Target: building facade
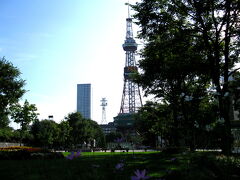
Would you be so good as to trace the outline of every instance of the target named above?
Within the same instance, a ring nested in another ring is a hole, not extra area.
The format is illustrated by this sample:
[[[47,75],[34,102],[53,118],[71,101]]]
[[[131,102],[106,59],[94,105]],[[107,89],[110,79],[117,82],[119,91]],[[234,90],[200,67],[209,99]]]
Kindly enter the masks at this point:
[[[82,116],[87,119],[91,119],[91,84],[77,84],[77,112],[81,113]]]
[[[106,135],[111,133],[115,133],[116,131],[116,127],[115,127],[113,122],[109,122],[108,124],[101,124],[100,126],[102,129],[104,134]]]

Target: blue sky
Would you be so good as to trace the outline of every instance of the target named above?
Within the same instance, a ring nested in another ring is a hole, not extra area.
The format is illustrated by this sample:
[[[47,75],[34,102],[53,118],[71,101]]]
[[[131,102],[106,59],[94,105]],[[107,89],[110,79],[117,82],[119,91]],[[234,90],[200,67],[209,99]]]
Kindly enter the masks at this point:
[[[108,106],[106,107],[107,121],[113,121],[113,117],[118,114],[120,107],[123,84],[123,69],[125,61],[125,54],[122,47],[125,38],[127,10],[126,0],[20,0],[0,0],[0,57],[5,56],[5,58],[13,63],[22,73],[21,78],[26,80],[26,84],[25,89],[29,91],[23,96],[22,101],[26,99],[31,103],[36,105],[40,114],[39,118],[43,119],[48,117],[48,115],[53,115],[55,121],[60,122],[68,113],[76,111],[76,96],[77,84],[84,83],[91,83],[93,88],[92,113],[92,119],[100,123],[102,115],[102,110],[100,104],[101,97],[106,97],[108,101]],[[137,0],[133,0],[129,2],[134,4]],[[136,28],[134,25],[134,35],[136,35]]]

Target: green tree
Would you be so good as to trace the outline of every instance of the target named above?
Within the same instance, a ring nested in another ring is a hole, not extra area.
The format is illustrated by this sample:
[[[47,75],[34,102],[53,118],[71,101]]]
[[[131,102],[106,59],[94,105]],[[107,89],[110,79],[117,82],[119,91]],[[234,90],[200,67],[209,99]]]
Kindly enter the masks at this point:
[[[3,128],[8,126],[9,122],[8,116],[10,112],[9,109],[14,103],[18,102],[19,98],[21,98],[25,92],[23,88],[25,81],[20,78],[20,70],[15,67],[14,67],[12,63],[8,61],[3,57],[4,58],[0,58],[0,128]]]
[[[144,0],[140,3],[138,3],[133,7],[137,12],[135,16],[141,29],[139,37],[145,40],[146,43],[142,55],[143,59],[140,65],[143,69],[144,83],[147,88],[159,95],[158,88],[161,83],[162,77],[161,71],[167,69],[171,75],[177,72],[183,72],[187,70],[186,78],[192,73],[196,76],[195,78],[209,77],[217,93],[219,117],[224,120],[224,127],[222,142],[222,149],[224,153],[229,154],[231,150],[231,139],[230,114],[231,102],[227,94],[229,90],[229,79],[232,69],[239,60],[239,48],[240,41],[239,34],[240,30],[239,25],[239,17],[238,15],[240,7],[239,1],[235,0],[204,0],[200,1],[196,0]],[[176,66],[168,66],[172,62]],[[174,101],[173,105],[178,103]]]
[[[78,112],[74,113],[69,113],[67,117],[65,117],[65,121],[66,119],[68,121],[70,126],[73,127],[77,124],[77,122],[84,119],[82,115]]]
[[[37,109],[35,105],[34,104],[30,104],[26,99],[22,107],[20,104],[15,104],[11,109],[11,116],[15,123],[19,123],[22,131],[25,131],[29,129],[29,124],[34,121],[37,120],[38,116]]]
[[[139,111],[137,115],[137,117],[135,123],[137,131],[143,139],[143,144],[149,146],[155,147],[156,145],[157,137],[159,136],[170,143],[172,145],[173,145],[173,141],[172,137],[170,137],[171,133],[170,133],[173,121],[172,114],[172,112],[167,104],[161,104],[154,102],[148,101]]]
[[[84,130],[84,120],[82,116],[79,112],[75,112],[77,113],[72,113],[68,114],[68,115],[65,119],[69,124],[72,129],[70,132],[70,140],[71,144],[77,145],[78,144],[83,144],[84,140],[83,136]]]
[[[115,142],[117,138],[118,139],[122,138],[122,137],[121,133],[117,132],[111,132],[108,134],[106,134],[105,139],[106,139],[106,143],[108,143]]]
[[[229,93],[230,99],[231,97],[233,102],[233,107],[232,109],[236,111],[240,112],[240,90],[239,88],[240,86],[240,72],[237,72],[233,73],[230,77],[229,89],[230,89]],[[240,120],[240,113],[239,114],[237,118],[239,118]]]
[[[105,142],[104,140],[104,136],[102,130],[98,124],[94,121],[89,119],[84,119],[80,113],[78,112],[74,112],[76,113],[71,113],[65,118],[69,123],[72,129],[70,133],[70,135],[71,143],[76,146],[76,145],[80,144],[84,144],[84,142],[89,144],[93,144],[94,139],[96,141],[96,145],[100,146],[104,146]]]
[[[4,128],[1,128],[0,131],[0,141],[3,142],[12,142],[14,138],[14,130],[12,128],[8,127]]]
[[[207,130],[209,126],[215,125],[217,121],[218,117],[218,112],[217,103],[215,99],[210,96],[205,95],[199,99],[200,98],[196,98],[193,94],[193,99],[187,101],[186,97],[182,100],[181,105],[182,109],[180,117],[179,117],[182,123],[182,130],[184,133],[183,139],[184,139],[186,145],[189,145],[190,149],[190,150],[194,151],[197,147],[199,148],[203,148],[208,147],[210,142],[212,142],[211,138],[209,136],[210,132]],[[218,149],[219,147],[219,143],[217,147]],[[210,140],[208,141],[205,140]]]
[[[56,143],[59,136],[59,131],[58,124],[55,122],[51,120],[43,120],[41,121],[36,121],[34,126],[35,135],[35,139],[39,142],[41,146],[51,148],[53,148]]]
[[[38,135],[40,131],[40,122],[38,119],[34,121],[33,122],[30,128],[30,133],[31,133],[33,137],[33,141],[32,144],[36,146],[41,146],[41,143]]]
[[[92,120],[87,120],[88,125],[88,129],[92,129],[90,130],[91,134],[90,132],[88,136],[88,141],[92,142],[91,143],[92,146],[93,144],[94,140],[95,142],[95,146],[98,147],[105,147],[106,145],[105,137],[103,132],[101,128],[97,123],[98,122],[96,122]]]
[[[35,105],[34,104],[30,104],[26,99],[22,107],[19,103],[13,105],[11,108],[11,117],[14,121],[15,123],[19,123],[21,128],[20,133],[21,131],[21,141],[22,143],[22,139],[26,136],[29,136],[29,133],[27,132],[29,129],[29,124],[34,121],[37,120],[38,116],[37,109]]]
[[[58,123],[59,133],[59,135],[57,140],[58,146],[60,146],[65,148],[70,146],[70,134],[72,130],[71,126],[70,126],[68,121],[61,121],[59,125]]]
[[[189,31],[180,23],[184,21],[184,17],[178,17],[179,21],[178,23],[170,13],[166,12],[160,15],[163,20],[167,21],[167,24],[157,23],[154,32],[148,33],[145,26],[141,25],[142,21],[147,20],[151,21],[150,18],[155,18],[154,20],[161,22],[158,18],[158,16],[154,14],[156,12],[150,12],[153,7],[157,9],[159,4],[154,1],[145,2],[145,1],[140,5],[136,7],[146,10],[146,17],[141,14],[141,18],[145,18],[144,20],[140,19],[139,23],[142,28],[140,38],[143,38],[147,42],[141,54],[143,59],[140,62],[140,68],[143,69],[143,73],[138,76],[138,82],[144,89],[147,94],[153,94],[158,98],[165,101],[166,104],[169,104],[169,107],[172,111],[173,128],[172,135],[172,143],[176,146],[180,146],[181,129],[183,124],[178,117],[182,115],[182,98],[192,97],[193,92],[193,83],[195,86],[194,91],[200,96],[207,84],[209,84],[208,71],[204,69],[205,64],[202,60],[202,56],[197,47],[193,47],[194,37],[190,36],[191,31]],[[148,3],[147,7],[142,7]]]

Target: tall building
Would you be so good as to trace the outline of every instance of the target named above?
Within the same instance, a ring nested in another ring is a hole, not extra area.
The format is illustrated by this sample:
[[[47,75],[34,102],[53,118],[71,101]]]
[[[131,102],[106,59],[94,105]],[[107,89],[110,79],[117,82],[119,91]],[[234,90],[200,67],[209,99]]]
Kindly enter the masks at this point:
[[[87,119],[91,119],[91,84],[77,84],[77,112],[81,113],[82,116]]]

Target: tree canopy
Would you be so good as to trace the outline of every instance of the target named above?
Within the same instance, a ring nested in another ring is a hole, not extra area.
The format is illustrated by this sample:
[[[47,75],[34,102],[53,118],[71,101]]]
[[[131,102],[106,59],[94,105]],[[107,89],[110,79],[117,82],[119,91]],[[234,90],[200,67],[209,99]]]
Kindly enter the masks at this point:
[[[230,98],[226,95],[229,91],[229,78],[235,71],[235,65],[239,60],[240,40],[239,36],[240,32],[239,14],[240,8],[240,2],[236,0],[144,0],[132,6],[136,12],[135,17],[140,28],[139,37],[144,40],[144,48],[140,53],[142,58],[139,63],[142,71],[137,80],[142,86],[147,94],[154,94],[156,97],[161,98],[172,105],[175,128],[179,126],[177,119],[179,110],[183,111],[183,103],[180,104],[182,97],[191,101],[195,99],[199,99],[199,104],[203,96],[207,96],[210,85],[217,93],[219,118],[224,120],[224,126],[222,142],[223,152],[229,153],[231,149],[231,130],[230,123],[231,119],[230,114],[231,103]]]
[[[11,112],[11,117],[15,123],[19,123],[21,127],[20,132],[20,141],[21,139],[21,142],[24,137],[29,135],[28,130],[29,132],[30,127],[30,123],[38,119],[38,115],[36,106],[34,104],[30,104],[26,99],[24,103],[22,106],[18,103],[15,104],[10,108]]]
[[[34,104],[30,104],[26,99],[22,107],[19,103],[18,103],[13,106],[12,105],[11,112],[11,116],[14,121],[15,122],[20,124],[22,130],[25,131],[29,129],[29,124],[34,121],[37,120],[38,113],[36,112],[37,110],[36,106]]]
[[[96,141],[96,145],[103,147],[105,145],[104,136],[102,130],[98,124],[94,121],[89,119],[84,119],[80,113],[78,112],[74,112],[76,113],[70,113],[65,119],[69,124],[72,129],[70,132],[70,142],[75,145],[80,144],[88,143],[93,145],[93,141]]]
[[[25,92],[23,88],[25,81],[20,78],[20,74],[21,74],[18,68],[14,67],[12,63],[8,61],[4,58],[4,57],[0,59],[0,128],[3,128],[8,126],[9,122],[8,116],[10,112],[9,108],[21,98]]]

